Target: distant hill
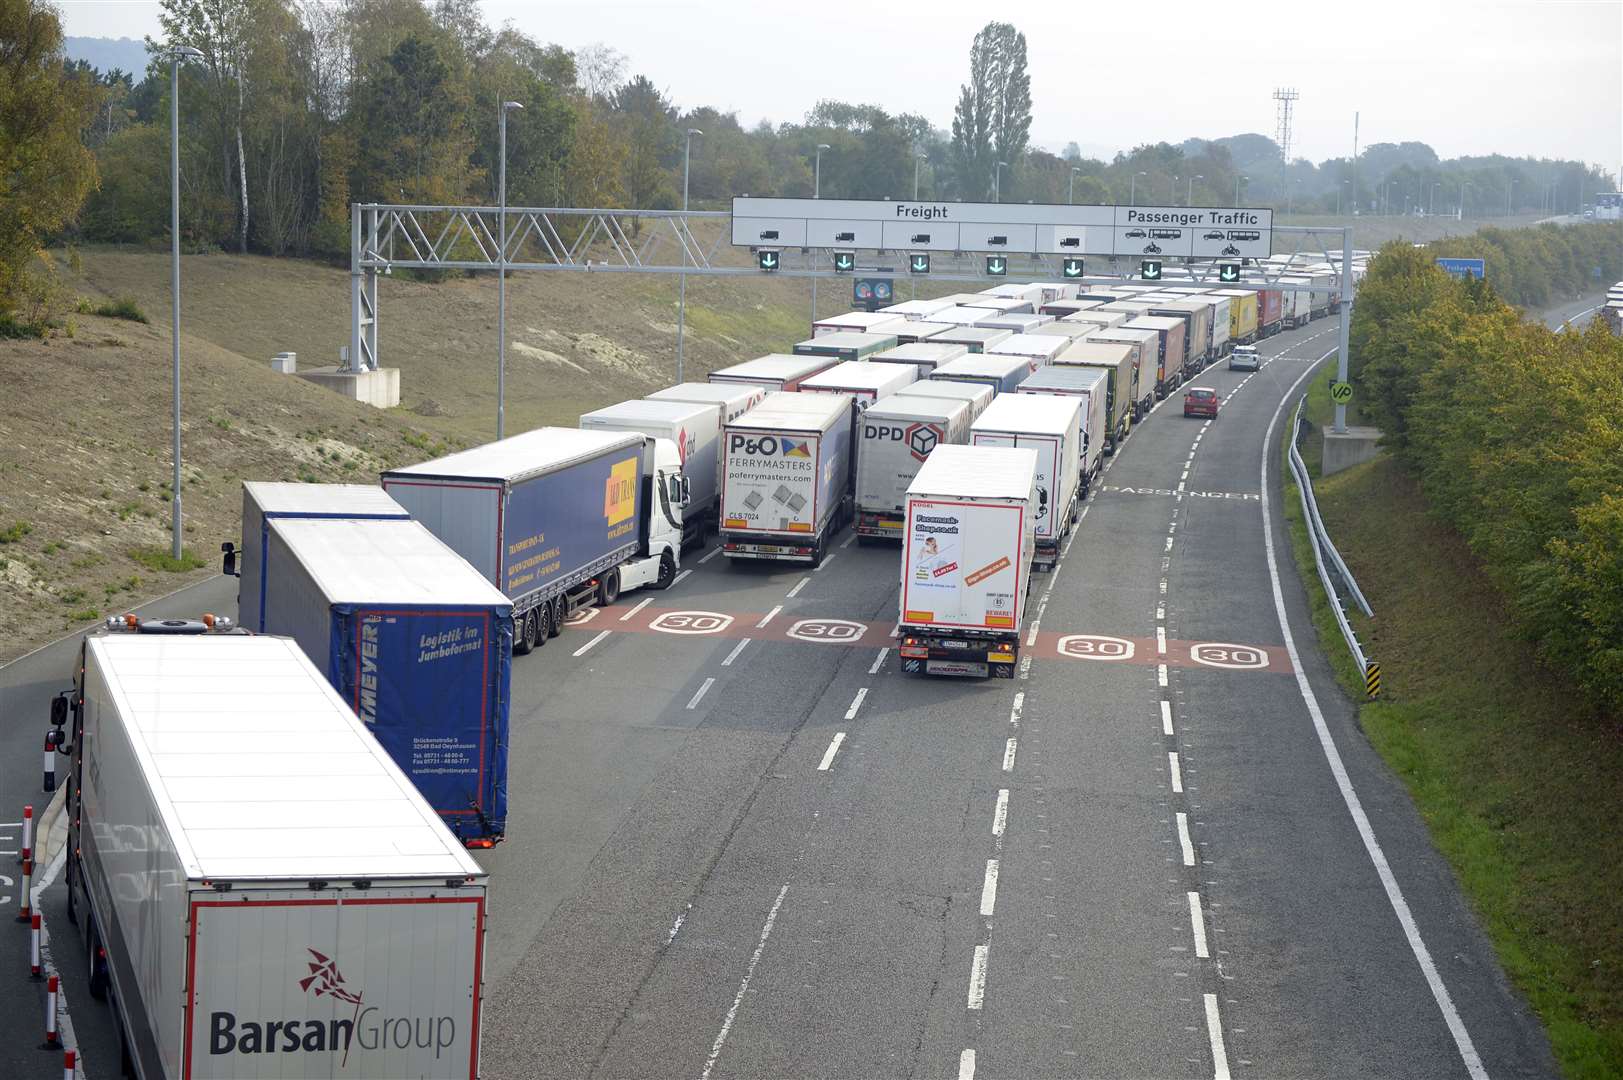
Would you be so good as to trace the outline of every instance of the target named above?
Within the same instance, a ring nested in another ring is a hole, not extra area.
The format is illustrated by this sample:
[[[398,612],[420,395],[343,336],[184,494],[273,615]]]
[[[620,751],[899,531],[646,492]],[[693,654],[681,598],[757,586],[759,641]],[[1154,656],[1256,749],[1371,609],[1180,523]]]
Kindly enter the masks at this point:
[[[143,41],[128,38],[66,37],[64,41],[66,57],[71,60],[82,60],[104,73],[116,68],[131,74],[136,82],[140,82],[147,67],[147,51]]]

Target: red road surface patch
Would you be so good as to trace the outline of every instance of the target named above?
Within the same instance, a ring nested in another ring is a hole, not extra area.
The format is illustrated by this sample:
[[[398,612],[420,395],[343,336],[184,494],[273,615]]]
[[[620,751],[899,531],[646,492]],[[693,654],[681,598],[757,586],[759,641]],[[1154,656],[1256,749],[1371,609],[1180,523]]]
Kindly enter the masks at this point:
[[[756,627],[762,613],[721,612],[703,608],[661,608],[650,606],[621,621],[632,605],[617,605],[592,615],[581,614],[566,624],[566,629],[663,634],[678,638],[750,639],[876,650],[895,645],[894,624],[827,617],[798,618],[780,614],[765,627]],[[1129,637],[1043,630],[1023,653],[1040,660],[1072,660],[1090,663],[1150,666],[1164,663],[1170,667],[1282,674],[1292,671],[1284,646],[1167,639],[1164,654],[1159,652],[1155,637]]]

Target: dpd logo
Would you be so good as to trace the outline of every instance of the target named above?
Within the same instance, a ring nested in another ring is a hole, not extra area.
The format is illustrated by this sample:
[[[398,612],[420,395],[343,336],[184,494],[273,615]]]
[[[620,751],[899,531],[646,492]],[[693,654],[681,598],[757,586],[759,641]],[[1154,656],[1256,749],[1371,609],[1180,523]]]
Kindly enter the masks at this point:
[[[940,440],[939,432],[931,425],[924,423],[916,423],[906,428],[906,439],[911,455],[922,463],[938,444]]]

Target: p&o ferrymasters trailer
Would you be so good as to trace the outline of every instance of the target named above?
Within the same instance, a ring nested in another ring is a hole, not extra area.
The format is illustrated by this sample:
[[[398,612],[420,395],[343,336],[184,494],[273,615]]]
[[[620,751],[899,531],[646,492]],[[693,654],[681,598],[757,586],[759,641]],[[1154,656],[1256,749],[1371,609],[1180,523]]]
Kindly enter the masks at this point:
[[[227,544],[227,574],[239,576],[238,624],[251,631],[265,632],[262,614],[268,598],[269,584],[265,572],[271,520],[290,518],[408,519],[410,514],[380,487],[356,484],[315,484],[247,481],[243,483],[242,540],[240,549]],[[231,554],[240,555],[240,562],[233,568]]]
[[[644,434],[548,427],[382,474],[382,486],[428,528],[513,601],[514,653],[525,654],[555,636],[575,606],[612,603],[624,589],[648,585],[666,588],[678,572],[683,535],[682,502],[685,485],[675,445],[658,439],[658,477],[645,474]]]
[[[794,561],[820,565],[830,539],[852,516],[851,473],[854,403],[850,395],[833,393],[775,393],[724,429],[721,549],[726,557]]]
[[[1074,396],[1011,393],[999,396],[971,426],[970,445],[1030,448],[1037,451],[1037,503],[1033,512],[1036,546],[1035,564],[1048,569],[1057,563],[1060,546],[1078,520],[1078,499],[1082,433],[1081,400]]]
[[[907,491],[919,468],[937,446],[966,443],[973,416],[969,400],[909,396],[908,388],[871,406],[859,420],[855,494],[857,517],[853,528],[862,542],[870,538],[900,539],[903,529],[903,512]]]
[[[933,451],[907,490],[897,650],[903,673],[1012,678],[1017,664],[1026,615],[1035,545],[1033,522],[1037,506],[1036,451],[1024,448],[940,446]]]
[[[281,519],[271,522],[267,565],[270,599],[263,617],[266,630],[295,640],[458,837],[471,846],[488,847],[505,837],[512,608],[509,599],[418,522],[408,520]]]
[[[139,1080],[215,1080],[219,1078],[476,1080],[479,1074],[487,877],[293,640],[209,629],[201,622],[132,619],[84,639],[72,689],[53,701],[51,719],[68,743],[66,878],[68,911],[90,958],[89,995],[110,1002],[128,1066]],[[100,1075],[117,1074],[111,1058]]]

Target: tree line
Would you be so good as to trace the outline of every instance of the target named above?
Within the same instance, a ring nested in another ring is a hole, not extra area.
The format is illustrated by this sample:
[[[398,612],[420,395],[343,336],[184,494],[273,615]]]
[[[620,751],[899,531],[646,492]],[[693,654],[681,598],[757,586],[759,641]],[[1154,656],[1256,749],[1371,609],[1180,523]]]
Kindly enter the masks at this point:
[[[1623,427],[1616,421],[1623,404],[1623,343],[1597,319],[1584,331],[1553,331],[1523,316],[1496,292],[1496,266],[1513,289],[1548,272],[1548,260],[1584,268],[1597,257],[1608,282],[1623,274],[1623,223],[1527,231],[1531,240],[1477,249],[1490,260],[1487,280],[1456,281],[1435,267],[1436,245],[1423,249],[1396,242],[1381,250],[1360,287],[1351,328],[1351,358],[1385,444],[1419,481],[1432,511],[1462,534],[1502,593],[1515,627],[1537,646],[1544,660],[1576,681],[1599,705],[1614,711],[1623,705]]]

